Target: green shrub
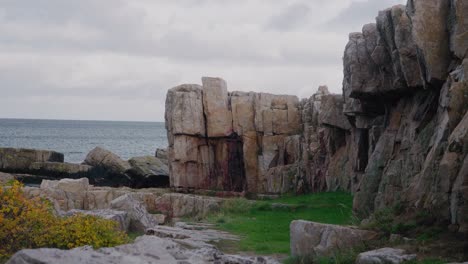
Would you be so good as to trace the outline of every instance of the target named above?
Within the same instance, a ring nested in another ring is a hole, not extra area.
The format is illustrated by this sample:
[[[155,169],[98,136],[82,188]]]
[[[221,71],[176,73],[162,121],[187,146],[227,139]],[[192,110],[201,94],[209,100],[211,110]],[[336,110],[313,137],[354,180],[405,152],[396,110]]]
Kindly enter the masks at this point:
[[[118,225],[115,221],[103,219],[98,217],[78,214],[70,217],[62,218],[54,215],[51,204],[47,200],[38,198],[28,199],[24,194],[22,190],[22,185],[18,182],[14,182],[11,187],[0,186],[0,246],[0,257],[7,257],[24,248],[34,248],[49,247],[67,249],[87,245],[97,248],[102,247],[109,247],[128,242],[128,238],[126,234],[118,230]]]

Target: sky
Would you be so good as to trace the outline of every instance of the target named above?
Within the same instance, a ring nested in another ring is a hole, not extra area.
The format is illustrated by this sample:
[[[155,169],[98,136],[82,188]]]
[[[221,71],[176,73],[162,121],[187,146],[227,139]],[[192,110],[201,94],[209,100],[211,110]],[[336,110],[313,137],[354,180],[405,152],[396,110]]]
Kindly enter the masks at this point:
[[[201,76],[220,77],[227,81],[229,91],[249,91],[296,95],[300,98],[310,97],[320,85],[328,85],[331,92],[341,93],[343,51],[350,32],[360,31],[364,24],[374,22],[379,11],[397,4],[404,4],[404,0],[80,0],[0,0],[0,118],[23,118],[101,120],[164,121],[164,104],[167,90],[183,83],[201,83]]]

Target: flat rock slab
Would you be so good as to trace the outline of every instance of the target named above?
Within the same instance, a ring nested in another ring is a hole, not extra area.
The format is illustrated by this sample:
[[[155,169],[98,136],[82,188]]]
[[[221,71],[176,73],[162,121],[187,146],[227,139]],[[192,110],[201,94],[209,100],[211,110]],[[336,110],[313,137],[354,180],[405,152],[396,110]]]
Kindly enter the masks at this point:
[[[70,250],[48,249],[30,249],[22,250],[13,255],[7,264],[57,264],[61,263],[74,264],[82,263],[87,264],[120,264],[133,263],[190,264],[208,263],[253,264],[279,264],[279,262],[273,259],[261,257],[247,257],[235,255],[225,255],[214,247],[190,248],[184,246],[171,239],[154,236],[141,236],[136,239],[134,243],[111,248],[105,248],[94,250],[90,247],[81,247]]]
[[[406,250],[391,248],[382,248],[379,249],[361,253],[357,256],[356,264],[397,264],[416,259],[417,256],[414,254],[406,254]]]
[[[290,226],[291,245],[291,254],[294,256],[329,256],[338,251],[348,250],[361,245],[366,241],[374,239],[378,237],[377,233],[350,227],[335,225],[324,224],[300,220],[292,222]]]

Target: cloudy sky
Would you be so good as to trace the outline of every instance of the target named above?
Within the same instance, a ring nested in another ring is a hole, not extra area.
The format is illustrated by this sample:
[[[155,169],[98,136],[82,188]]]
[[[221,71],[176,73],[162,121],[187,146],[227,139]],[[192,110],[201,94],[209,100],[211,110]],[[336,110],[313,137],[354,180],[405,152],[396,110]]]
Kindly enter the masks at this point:
[[[24,118],[163,121],[166,90],[181,83],[200,83],[202,76],[221,77],[228,81],[228,90],[256,91],[296,95],[302,98],[311,96],[320,84],[327,84],[332,92],[341,93],[342,56],[349,32],[359,31],[365,23],[373,22],[378,11],[406,0],[156,0],[0,0],[0,118]]]

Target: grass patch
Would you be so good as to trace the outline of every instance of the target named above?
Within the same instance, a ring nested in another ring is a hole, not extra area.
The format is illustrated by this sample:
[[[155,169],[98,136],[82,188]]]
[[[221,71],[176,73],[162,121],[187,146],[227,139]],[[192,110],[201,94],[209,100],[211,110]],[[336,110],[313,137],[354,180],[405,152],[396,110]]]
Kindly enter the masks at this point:
[[[216,214],[208,216],[207,221],[214,224],[220,229],[239,235],[241,238],[239,245],[239,251],[253,252],[260,254],[289,254],[290,248],[290,233],[289,228],[291,221],[300,219],[323,223],[334,224],[350,224],[352,221],[352,195],[342,192],[335,192],[333,193],[321,193],[298,196],[292,196],[266,201],[251,201],[244,199],[233,199],[226,202],[220,212]]]

